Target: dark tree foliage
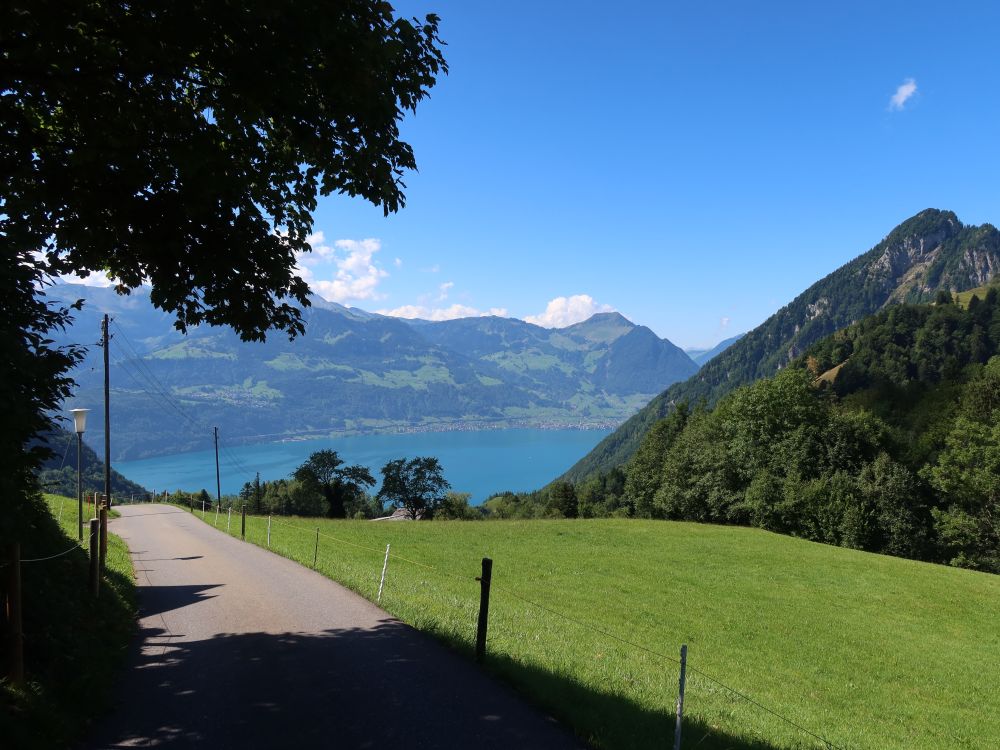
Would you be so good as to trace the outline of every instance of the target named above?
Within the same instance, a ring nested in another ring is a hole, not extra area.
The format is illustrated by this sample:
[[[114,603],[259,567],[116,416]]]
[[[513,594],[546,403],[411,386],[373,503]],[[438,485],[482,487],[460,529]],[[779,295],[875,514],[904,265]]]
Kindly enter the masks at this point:
[[[230,325],[245,339],[262,339],[269,328],[302,331],[300,306],[308,305],[307,285],[294,274],[296,252],[308,251],[317,196],[338,193],[362,197],[391,213],[404,204],[402,173],[416,166],[411,146],[399,139],[399,120],[422,100],[446,65],[439,49],[437,16],[422,22],[397,19],[390,4],[376,0],[281,0],[269,3],[181,0],[128,3],[109,0],[87,3],[37,0],[6,6],[0,17],[0,127],[0,171],[5,181],[0,230],[5,256],[43,249],[50,273],[106,271],[123,292],[150,282],[153,304],[176,315],[179,329],[202,322]]]
[[[45,442],[33,438],[48,433],[52,426],[47,416],[69,395],[72,383],[66,373],[83,356],[80,348],[54,346],[49,336],[57,329],[64,328],[70,316],[69,308],[51,305],[45,300],[44,287],[46,279],[42,263],[27,253],[10,253],[0,268],[0,354],[3,359],[0,374],[0,450],[3,462],[0,474],[0,498],[7,510],[0,514],[0,542],[20,538],[24,524],[31,515],[28,511],[30,500],[38,494],[34,474],[52,452]]]
[[[333,518],[343,518],[348,516],[347,509],[356,506],[364,499],[366,490],[376,483],[368,468],[358,465],[346,467],[335,450],[321,450],[311,454],[305,463],[296,469],[293,475],[294,479],[318,490],[323,496],[326,502],[328,515]]]
[[[445,478],[438,459],[431,457],[418,457],[409,460],[399,459],[388,462],[381,470],[383,480],[377,498],[406,510],[411,519],[432,518],[445,497],[445,491],[451,487]]]
[[[626,471],[624,504],[648,509],[652,517],[751,525],[832,544],[1000,572],[1000,342],[1000,305],[994,292],[965,309],[945,298],[932,305],[899,305],[865,319],[821,341],[776,376],[738,389],[709,410],[698,410],[682,420],[675,413],[652,429]]]
[[[270,3],[188,0],[142,2],[37,0],[5,4],[0,13],[0,246],[3,256],[0,327],[3,354],[4,442],[3,498],[23,500],[42,452],[24,450],[30,437],[48,427],[47,415],[70,393],[67,375],[79,352],[52,348],[45,336],[68,321],[68,310],[47,306],[41,289],[50,275],[104,271],[123,293],[148,282],[154,305],[174,315],[180,331],[197,324],[230,325],[244,340],[262,340],[270,328],[296,335],[304,330],[300,308],[308,305],[308,286],[295,275],[296,253],[308,251],[317,196],[338,193],[362,197],[391,213],[404,205],[402,174],[416,165],[411,147],[399,138],[399,120],[417,106],[447,67],[441,53],[436,15],[421,21],[397,18],[390,4],[376,0],[280,0]]]

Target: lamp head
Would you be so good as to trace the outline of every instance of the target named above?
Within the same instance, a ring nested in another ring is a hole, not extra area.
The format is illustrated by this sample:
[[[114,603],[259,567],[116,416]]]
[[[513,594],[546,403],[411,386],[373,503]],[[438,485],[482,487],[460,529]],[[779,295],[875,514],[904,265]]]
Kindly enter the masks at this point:
[[[82,434],[85,432],[87,415],[90,410],[78,408],[70,410],[73,415],[75,427],[75,432],[78,434]]]

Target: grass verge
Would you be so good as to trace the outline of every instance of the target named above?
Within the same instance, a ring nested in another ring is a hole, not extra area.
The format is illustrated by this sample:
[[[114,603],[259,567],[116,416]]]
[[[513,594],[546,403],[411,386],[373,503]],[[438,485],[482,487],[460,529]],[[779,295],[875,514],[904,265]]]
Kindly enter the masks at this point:
[[[276,517],[271,527],[270,550],[312,567],[315,553],[318,570],[372,600],[376,596],[387,543],[392,547],[381,606],[401,619],[470,653],[475,634],[481,557],[494,559],[487,666],[601,748],[665,747],[671,742],[678,673],[675,662],[681,643],[689,645],[684,748],[824,748],[807,730],[828,739],[834,748],[925,749],[994,747],[1000,728],[1000,577],[817,544],[753,529],[632,520],[388,523]],[[247,541],[267,547],[267,518],[247,517]],[[241,518],[208,513],[203,520],[238,537]],[[782,719],[722,686],[721,681],[778,714]]]
[[[99,598],[95,602],[88,590],[88,551],[74,544],[77,538],[77,505],[74,499],[48,495],[35,506],[27,538],[21,541],[21,559],[43,558],[69,549],[70,553],[50,560],[22,563],[24,654],[27,679],[23,688],[0,681],[0,740],[2,747],[33,749],[66,747],[81,735],[90,721],[106,708],[112,684],[125,656],[129,640],[135,626],[135,594],[134,575],[127,547],[119,537],[108,534],[107,566]]]

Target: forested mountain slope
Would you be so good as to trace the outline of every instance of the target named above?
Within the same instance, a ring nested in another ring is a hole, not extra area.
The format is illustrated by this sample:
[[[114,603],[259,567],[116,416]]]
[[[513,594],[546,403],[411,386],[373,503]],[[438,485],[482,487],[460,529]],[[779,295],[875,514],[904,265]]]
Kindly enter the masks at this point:
[[[817,282],[759,326],[709,362],[686,381],[671,386],[621,426],[567,472],[561,479],[576,482],[625,463],[635,452],[648,429],[681,402],[713,404],[724,395],[741,386],[774,374],[816,341],[896,301],[918,302],[932,299],[938,290],[960,291],[986,284],[1000,269],[1000,233],[993,225],[964,226],[951,211],[928,209],[900,224],[872,249]]]
[[[962,309],[943,291],[939,304],[894,306],[821,340],[776,376],[743,387],[719,401],[715,409],[678,410],[651,429],[626,469],[622,505],[638,516],[752,525],[834,544],[1000,572],[1000,398],[1000,296],[994,288]]]
[[[603,314],[564,329],[547,329],[518,320],[490,317],[443,322],[411,321],[369,313],[317,299],[304,313],[306,334],[293,341],[276,334],[263,343],[243,342],[231,330],[204,326],[191,329],[186,336],[174,330],[171,319],[153,308],[142,289],[125,298],[108,289],[62,285],[51,288],[50,295],[69,302],[82,297],[86,301],[65,341],[92,344],[98,341],[102,314],[111,314],[113,458],[118,460],[211,447],[212,426],[218,426],[226,442],[248,442],[365,431],[520,426],[610,427],[621,422],[666,386],[692,374],[698,367],[672,343],[616,314]],[[79,385],[75,406],[101,403],[103,378],[100,350],[93,346],[87,359],[74,373]],[[100,424],[87,437],[102,439]]]

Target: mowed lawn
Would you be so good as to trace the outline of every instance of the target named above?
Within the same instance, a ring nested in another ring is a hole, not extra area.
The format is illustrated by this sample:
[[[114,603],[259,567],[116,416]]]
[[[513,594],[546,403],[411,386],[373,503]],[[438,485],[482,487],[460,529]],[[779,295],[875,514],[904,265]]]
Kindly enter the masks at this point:
[[[1000,577],[811,543],[758,530],[682,523],[615,520],[448,522],[367,522],[275,517],[271,531],[271,550],[312,566],[319,528],[318,570],[371,599],[376,597],[386,543],[392,548],[381,605],[396,616],[471,653],[478,607],[481,557],[494,560],[487,665],[599,748],[671,747],[680,645],[689,646],[684,748],[826,748],[812,733],[840,748],[1000,748]],[[266,547],[267,518],[248,517],[247,540]],[[207,513],[204,520],[226,531],[227,516]],[[760,707],[709,679],[706,675],[752,698]],[[240,536],[240,518],[234,513],[229,533]]]

